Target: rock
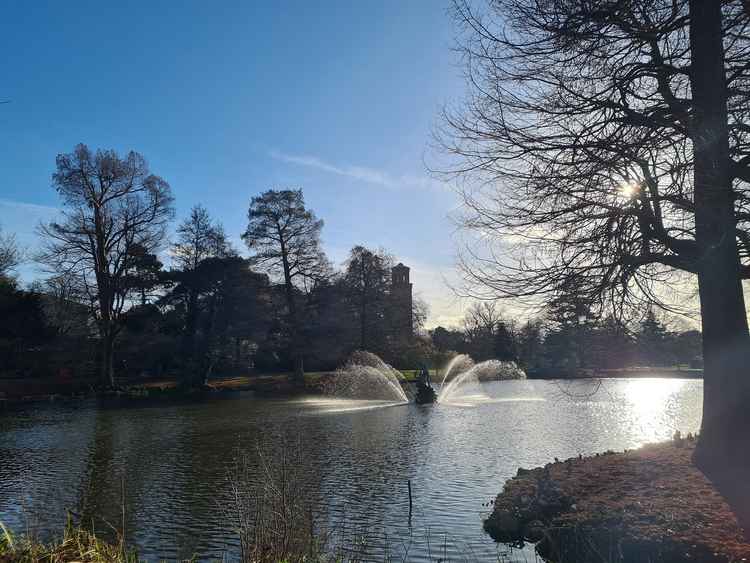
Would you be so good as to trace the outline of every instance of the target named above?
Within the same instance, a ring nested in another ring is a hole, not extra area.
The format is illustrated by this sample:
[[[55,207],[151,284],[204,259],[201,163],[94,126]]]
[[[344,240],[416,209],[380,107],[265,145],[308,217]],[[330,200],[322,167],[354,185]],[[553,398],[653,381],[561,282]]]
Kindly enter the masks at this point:
[[[487,522],[490,533],[496,539],[500,541],[514,541],[521,538],[521,523],[519,519],[513,512],[506,510],[496,510],[489,521]]]
[[[539,520],[535,520],[526,524],[523,535],[525,540],[535,543],[541,540],[545,537],[546,531],[546,527],[543,522]]]

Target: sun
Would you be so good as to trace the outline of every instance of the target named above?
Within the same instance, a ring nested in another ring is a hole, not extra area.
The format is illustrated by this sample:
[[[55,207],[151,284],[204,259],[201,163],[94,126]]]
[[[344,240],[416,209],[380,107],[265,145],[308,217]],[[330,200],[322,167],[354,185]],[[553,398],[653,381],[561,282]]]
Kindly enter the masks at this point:
[[[637,196],[640,191],[640,183],[636,181],[631,180],[623,182],[619,185],[619,195],[626,199],[632,199]]]

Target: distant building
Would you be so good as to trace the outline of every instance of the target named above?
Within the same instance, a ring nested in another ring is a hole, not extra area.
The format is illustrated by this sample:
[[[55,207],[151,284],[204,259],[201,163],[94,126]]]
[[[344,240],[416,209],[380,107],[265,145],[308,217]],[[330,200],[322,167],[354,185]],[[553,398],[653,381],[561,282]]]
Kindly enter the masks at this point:
[[[391,315],[393,336],[400,340],[409,340],[413,335],[412,300],[412,284],[409,279],[410,273],[410,268],[401,263],[399,263],[392,268],[391,307]]]

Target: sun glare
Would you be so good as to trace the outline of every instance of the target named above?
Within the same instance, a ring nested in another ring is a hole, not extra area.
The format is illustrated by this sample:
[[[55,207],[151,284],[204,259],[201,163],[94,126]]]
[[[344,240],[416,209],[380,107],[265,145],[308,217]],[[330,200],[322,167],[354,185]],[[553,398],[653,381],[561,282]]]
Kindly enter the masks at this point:
[[[631,180],[621,183],[619,187],[619,195],[626,199],[631,199],[635,197],[638,193],[640,189],[639,183]]]
[[[626,397],[631,406],[630,423],[642,438],[644,443],[663,440],[671,436],[672,431],[668,423],[672,411],[678,399],[678,395],[685,384],[683,380],[671,379],[645,378],[629,381],[625,391]]]

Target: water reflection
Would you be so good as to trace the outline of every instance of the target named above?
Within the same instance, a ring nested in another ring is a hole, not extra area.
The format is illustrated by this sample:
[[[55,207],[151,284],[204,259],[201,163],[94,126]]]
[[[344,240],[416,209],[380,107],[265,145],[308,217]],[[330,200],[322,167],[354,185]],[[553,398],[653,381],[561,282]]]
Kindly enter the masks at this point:
[[[683,392],[687,382],[683,380],[667,379],[654,379],[629,380],[624,389],[625,397],[629,404],[631,423],[635,428],[635,432],[641,437],[641,443],[646,443],[668,438],[676,428],[670,423],[675,417],[681,406],[681,402],[689,400]]]
[[[550,381],[508,381],[483,385],[483,397],[463,398],[459,405],[445,404],[422,406],[313,397],[294,400],[264,400],[246,396],[212,399],[204,403],[104,408],[93,403],[29,408],[0,415],[0,520],[21,532],[28,526],[42,534],[59,532],[67,508],[94,522],[104,534],[109,524],[120,527],[124,489],[126,531],[147,559],[234,556],[238,543],[223,510],[229,498],[228,476],[239,455],[255,456],[259,439],[282,447],[283,436],[292,437],[304,446],[305,471],[319,494],[318,512],[339,542],[366,529],[373,544],[368,547],[374,558],[387,545],[393,558],[420,561],[436,555],[436,545],[454,560],[534,560],[526,553],[508,554],[481,532],[482,504],[493,498],[518,468],[540,465],[555,457],[563,458],[610,449],[632,448],[649,441],[669,438],[675,429],[694,433],[700,425],[701,381],[642,379],[603,382],[598,390],[589,381],[565,387]],[[407,482],[412,482],[415,509],[409,522]]]
[[[290,404],[295,404],[301,407],[310,409],[319,414],[327,414],[360,411],[391,407],[403,407],[407,404],[402,401],[374,400],[344,399],[325,396],[319,397],[309,397],[290,401]]]

